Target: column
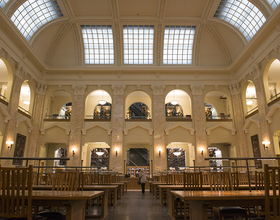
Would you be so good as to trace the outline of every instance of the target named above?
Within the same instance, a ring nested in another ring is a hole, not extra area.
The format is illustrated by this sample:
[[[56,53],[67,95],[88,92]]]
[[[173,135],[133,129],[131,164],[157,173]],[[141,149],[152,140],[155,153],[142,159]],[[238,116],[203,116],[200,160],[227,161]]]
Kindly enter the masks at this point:
[[[8,108],[10,116],[11,116],[9,121],[8,121],[3,139],[2,150],[2,156],[11,157],[13,157],[15,147],[16,137],[16,125],[17,121],[18,109],[20,95],[21,87],[23,82],[23,78],[22,77],[27,74],[26,73],[22,66],[19,64],[16,65],[16,73],[14,76],[13,82],[9,104]],[[1,161],[2,166],[11,166],[12,164],[12,160],[6,161],[2,160],[4,161]],[[14,143],[12,150],[9,150],[7,146],[6,141],[13,141]]]
[[[270,143],[267,149],[263,150],[260,151],[265,153],[262,154],[263,157],[271,157],[275,156],[275,154],[273,140],[271,133],[270,128],[267,121],[265,117],[268,111],[268,107],[266,98],[265,93],[262,76],[260,73],[260,64],[258,64],[250,73],[254,78],[253,77],[253,82],[255,86],[258,105],[258,110],[260,126],[261,134],[260,142],[265,141],[269,141]]]
[[[72,107],[71,116],[70,127],[71,131],[70,132],[69,143],[68,156],[71,160],[67,162],[67,166],[80,166],[80,161],[82,148],[81,143],[82,127],[84,116],[84,91],[86,90],[86,86],[84,85],[73,85],[74,92],[74,96],[72,102]],[[75,153],[74,155],[73,153],[73,149]]]
[[[153,169],[153,173],[159,172],[167,169],[167,153],[165,143],[165,136],[164,132],[165,126],[165,109],[163,92],[166,86],[162,85],[152,85],[151,87],[153,91],[153,113],[152,115],[154,131],[154,148]],[[159,153],[160,150],[160,155]]]
[[[196,165],[198,166],[202,166],[204,165],[209,166],[209,161],[205,161],[204,158],[209,156],[208,155],[208,150],[206,132],[206,122],[205,113],[204,100],[202,94],[202,93],[204,86],[202,85],[191,85],[190,87],[192,91],[192,99],[193,111],[192,111],[194,123],[195,128],[196,132],[195,138],[196,142]],[[202,149],[204,153],[202,156],[201,153]]]
[[[113,171],[122,173],[124,172],[123,167],[123,157],[124,159],[123,152],[123,138],[124,116],[124,91],[126,87],[125,85],[112,85],[112,89],[114,92],[112,104],[111,118],[112,128],[112,141],[110,151],[110,167]],[[116,156],[116,151],[118,151],[118,153]]]
[[[36,88],[33,111],[32,112],[32,117],[31,122],[33,127],[30,136],[29,140],[29,144],[25,147],[27,147],[27,151],[26,157],[38,157],[39,155],[40,148],[39,144],[40,130],[42,122],[43,116],[43,109],[45,97],[45,93],[47,86],[48,85],[37,83]],[[30,161],[30,165],[31,164],[35,161]]]
[[[236,130],[237,140],[237,144],[236,149],[237,157],[248,157],[249,155],[249,150],[246,141],[246,136],[243,128],[245,123],[244,122],[244,112],[242,103],[241,92],[240,87],[238,83],[229,86],[231,93],[232,100],[233,112],[234,119]]]

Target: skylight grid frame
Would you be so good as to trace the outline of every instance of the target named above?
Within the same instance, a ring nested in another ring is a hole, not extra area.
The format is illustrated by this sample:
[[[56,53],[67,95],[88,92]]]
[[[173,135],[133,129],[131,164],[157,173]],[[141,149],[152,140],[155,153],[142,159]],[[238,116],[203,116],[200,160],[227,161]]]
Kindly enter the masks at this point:
[[[247,40],[250,41],[251,39],[257,32],[264,23],[266,19],[259,9],[253,4],[250,2],[246,0],[221,0],[220,4],[217,9],[215,13],[214,17],[219,18],[228,22],[240,30]]]
[[[176,26],[170,25],[172,26],[166,25],[168,26],[165,26],[164,36],[163,55],[163,64],[173,64],[173,65],[177,64],[181,65],[182,64],[187,65],[185,64],[191,65],[192,63],[192,56],[194,39],[196,26]]]
[[[12,15],[11,19],[18,29],[23,35],[28,41],[32,36],[40,27],[54,19],[58,18],[63,16],[63,15],[58,4],[56,0],[29,0],[25,2],[15,11],[16,12]]]
[[[267,0],[274,10],[275,8],[276,10],[276,7],[280,4],[280,0]]]
[[[153,64],[153,56],[154,34],[154,25],[124,25],[123,28],[123,36],[124,58],[124,64]]]
[[[4,6],[10,1],[8,0],[0,0],[0,7],[3,8],[4,8]]]
[[[85,60],[85,64],[114,64],[114,46],[113,35],[112,26],[110,25],[81,25],[81,27],[83,38],[84,46]]]

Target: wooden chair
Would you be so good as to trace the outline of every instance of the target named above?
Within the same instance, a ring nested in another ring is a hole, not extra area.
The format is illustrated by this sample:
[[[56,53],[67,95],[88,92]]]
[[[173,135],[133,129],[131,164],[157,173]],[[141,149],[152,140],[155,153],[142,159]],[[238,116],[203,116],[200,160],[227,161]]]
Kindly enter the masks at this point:
[[[98,174],[98,184],[101,185],[107,185],[112,183],[112,181],[111,174]]]
[[[279,186],[280,180],[280,167],[269,167],[266,163],[264,166],[265,186],[265,212],[266,220],[279,220],[280,218],[280,190]],[[272,191],[272,195],[270,194]]]
[[[25,219],[29,220],[36,219],[44,219],[39,216],[32,216],[32,192],[33,170],[33,166],[31,165],[26,168],[19,167],[21,168],[0,167],[1,185],[1,190],[2,194],[1,201],[0,213],[0,217],[5,217],[8,219]]]
[[[233,218],[241,217],[245,217],[246,220],[248,219],[247,210],[247,209],[236,206],[232,207],[214,207],[212,208],[213,212],[213,220],[215,220],[218,215],[219,219],[220,220],[224,220],[225,217],[235,217]],[[231,177],[231,173],[230,171],[228,172],[216,172],[212,173],[211,183],[211,190],[218,190],[220,191],[231,190],[233,189]]]
[[[77,191],[79,184],[80,174],[79,176],[79,171],[67,171],[63,172],[57,172],[55,175],[55,180],[53,181],[52,190],[63,191]]]

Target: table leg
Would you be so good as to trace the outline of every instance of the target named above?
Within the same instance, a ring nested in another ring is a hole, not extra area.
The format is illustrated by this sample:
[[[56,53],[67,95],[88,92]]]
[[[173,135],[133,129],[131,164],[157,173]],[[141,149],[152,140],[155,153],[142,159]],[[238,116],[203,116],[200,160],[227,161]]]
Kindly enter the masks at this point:
[[[164,206],[163,197],[163,192],[162,188],[159,188],[159,198],[161,206]]]
[[[114,190],[113,202],[113,206],[115,206],[117,204],[118,190],[116,187]]]
[[[167,190],[167,196],[168,202],[167,200],[168,212],[168,216],[173,220],[175,219],[175,211],[174,208],[175,210],[174,202],[175,198],[171,193],[170,194],[171,190]]]
[[[206,220],[208,219],[207,212],[207,208],[208,207],[204,206],[205,201],[201,201],[200,200],[196,201],[189,201],[189,208],[190,216],[190,220],[198,220],[198,219],[202,220]]]
[[[65,220],[76,220],[78,219],[85,220],[85,208],[86,202],[85,200],[82,200],[78,201],[69,201],[69,203],[68,204],[64,204],[66,208],[66,213]]]
[[[101,212],[101,218],[99,219],[103,220],[107,218],[106,217],[108,216],[108,192],[109,190],[107,189],[103,191],[105,192],[104,193],[102,201]]]

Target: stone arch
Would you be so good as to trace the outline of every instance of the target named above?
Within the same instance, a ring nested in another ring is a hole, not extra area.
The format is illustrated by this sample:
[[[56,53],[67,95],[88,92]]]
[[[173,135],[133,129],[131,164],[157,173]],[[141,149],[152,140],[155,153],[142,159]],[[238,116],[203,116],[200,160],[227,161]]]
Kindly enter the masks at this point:
[[[11,90],[12,90],[13,78],[13,74],[11,66],[8,60],[4,59],[5,58],[0,58],[0,76],[3,81],[4,76],[5,77],[7,78],[6,81],[7,81],[6,90],[5,94],[3,95],[2,92],[0,93],[3,97],[4,95],[7,99],[7,102],[10,98]],[[0,86],[0,90],[2,90],[2,85]],[[1,75],[4,74],[5,74],[5,76]],[[3,82],[1,82],[2,83],[3,85]]]

